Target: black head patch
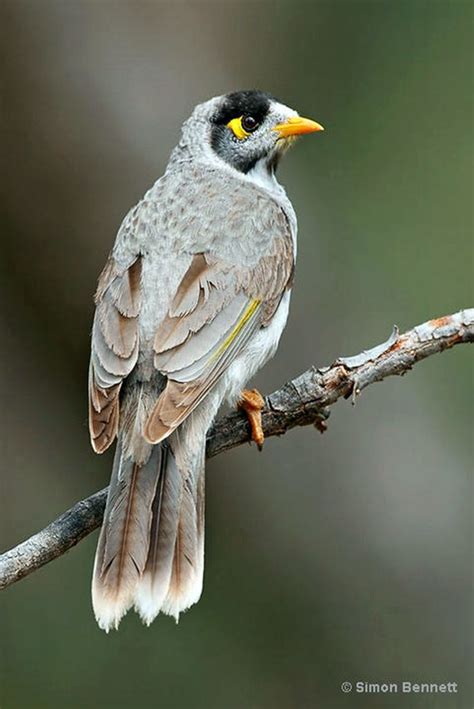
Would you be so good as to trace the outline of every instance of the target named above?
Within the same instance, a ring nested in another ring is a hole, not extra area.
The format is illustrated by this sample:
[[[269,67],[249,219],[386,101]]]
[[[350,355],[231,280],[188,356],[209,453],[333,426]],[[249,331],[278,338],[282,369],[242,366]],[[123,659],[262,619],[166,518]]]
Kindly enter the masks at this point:
[[[259,90],[247,90],[231,93],[226,96],[223,105],[215,115],[212,120],[217,125],[226,125],[231,119],[246,115],[252,115],[259,123],[263,121],[268,113],[271,101],[275,99],[269,94]]]
[[[270,94],[257,90],[248,90],[227,94],[224,98],[223,103],[212,118],[211,144],[215,152],[237,169],[246,173],[253,168],[259,159],[265,155],[265,151],[260,147],[251,149],[246,145],[239,145],[239,141],[234,138],[226,126],[233,119],[243,116],[251,116],[258,125],[264,121],[270,110],[271,102],[275,100]]]

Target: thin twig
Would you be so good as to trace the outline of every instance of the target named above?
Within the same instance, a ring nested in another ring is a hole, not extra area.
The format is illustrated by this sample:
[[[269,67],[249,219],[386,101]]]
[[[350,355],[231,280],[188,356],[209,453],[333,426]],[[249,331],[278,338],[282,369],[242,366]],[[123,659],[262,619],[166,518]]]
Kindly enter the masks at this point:
[[[396,327],[385,343],[354,357],[337,359],[331,366],[318,369],[313,367],[266,398],[266,404],[262,417],[265,436],[282,435],[294,427],[313,424],[321,431],[325,430],[329,407],[342,397],[355,399],[364,388],[389,376],[405,374],[419,361],[463,342],[474,342],[474,308],[425,322],[400,336]],[[0,588],[5,588],[66,552],[101,524],[107,493],[107,487],[76,504],[44,529],[0,557]],[[212,457],[237,446],[249,440],[249,426],[243,413],[235,412],[218,420],[208,435],[207,446],[207,457]]]

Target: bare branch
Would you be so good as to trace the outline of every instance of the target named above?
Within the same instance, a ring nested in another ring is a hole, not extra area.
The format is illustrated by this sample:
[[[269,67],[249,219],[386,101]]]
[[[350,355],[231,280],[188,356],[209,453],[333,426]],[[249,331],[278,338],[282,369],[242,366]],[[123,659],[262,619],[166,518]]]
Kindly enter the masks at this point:
[[[263,412],[263,426],[266,437],[283,434],[294,427],[313,424],[322,432],[326,427],[325,421],[329,414],[328,408],[340,398],[355,398],[364,388],[389,376],[405,374],[419,361],[463,342],[474,342],[474,308],[431,320],[399,336],[397,327],[385,343],[354,357],[341,358],[328,367],[318,369],[313,367],[266,398],[266,406]],[[0,557],[0,588],[5,588],[66,552],[101,524],[107,493],[107,487],[78,503],[41,531]],[[207,457],[211,457],[249,441],[249,427],[244,414],[235,412],[218,420],[207,437]]]

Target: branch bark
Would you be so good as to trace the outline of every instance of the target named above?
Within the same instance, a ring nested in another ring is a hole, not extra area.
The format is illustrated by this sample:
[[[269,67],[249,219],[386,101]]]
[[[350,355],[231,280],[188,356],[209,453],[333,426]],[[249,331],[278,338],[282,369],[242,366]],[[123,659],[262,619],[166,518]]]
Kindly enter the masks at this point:
[[[327,368],[311,368],[266,398],[262,418],[263,427],[266,437],[283,434],[296,426],[315,425],[322,433],[325,429],[330,407],[340,398],[356,398],[367,386],[393,375],[404,375],[419,361],[461,343],[474,342],[474,309],[467,309],[454,314],[431,320],[400,335],[396,327],[386,342],[354,357],[340,358]],[[106,488],[76,504],[44,529],[9,551],[0,556],[0,588],[7,587],[66,552],[101,524],[107,493]],[[207,457],[209,458],[249,441],[249,428],[245,415],[237,411],[218,420],[208,435],[207,444]]]

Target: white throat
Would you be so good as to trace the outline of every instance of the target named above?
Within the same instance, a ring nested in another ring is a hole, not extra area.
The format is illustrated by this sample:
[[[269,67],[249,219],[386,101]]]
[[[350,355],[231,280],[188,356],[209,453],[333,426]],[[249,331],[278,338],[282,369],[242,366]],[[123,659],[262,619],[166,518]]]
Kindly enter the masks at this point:
[[[281,193],[283,190],[282,186],[279,184],[274,173],[268,170],[268,168],[264,160],[259,160],[252,169],[245,173],[245,178],[257,185],[272,193]]]

